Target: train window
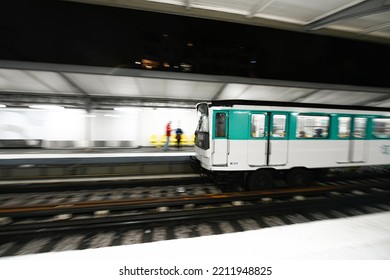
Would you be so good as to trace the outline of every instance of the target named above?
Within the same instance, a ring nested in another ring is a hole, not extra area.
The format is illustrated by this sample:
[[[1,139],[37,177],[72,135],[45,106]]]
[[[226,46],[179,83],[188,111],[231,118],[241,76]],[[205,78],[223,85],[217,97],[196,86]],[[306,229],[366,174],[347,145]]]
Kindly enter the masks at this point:
[[[263,114],[252,114],[251,119],[251,136],[254,138],[260,138],[264,137],[265,125],[265,115]]]
[[[196,131],[201,132],[209,132],[209,123],[208,108],[207,104],[199,104],[197,108],[198,117],[199,117],[198,121],[198,125]]]
[[[377,118],[373,119],[374,132],[373,133],[375,138],[390,138],[390,119],[382,118]]]
[[[351,121],[351,117],[339,117],[338,120],[338,137],[341,138],[348,138],[350,137]]]
[[[366,134],[366,129],[367,119],[365,118],[355,118],[354,121],[354,127],[353,136],[356,138],[365,138]]]
[[[198,128],[197,126],[197,131],[202,132],[207,132],[209,131],[208,120],[208,116],[206,115],[202,115],[199,117]]]
[[[226,137],[226,113],[216,113],[216,137]]]
[[[298,115],[297,120],[297,126],[296,137],[299,138],[328,138],[329,124],[329,116],[306,115]]]
[[[272,136],[277,138],[281,138],[285,137],[286,131],[286,115],[273,115],[273,123]]]

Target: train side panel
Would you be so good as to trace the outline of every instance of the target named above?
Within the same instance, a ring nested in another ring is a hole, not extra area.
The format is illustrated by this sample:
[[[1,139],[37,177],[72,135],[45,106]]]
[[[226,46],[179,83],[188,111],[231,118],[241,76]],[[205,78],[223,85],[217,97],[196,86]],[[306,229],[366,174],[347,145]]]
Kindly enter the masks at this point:
[[[388,140],[376,140],[370,141],[370,142],[367,148],[369,157],[368,160],[368,164],[373,165],[380,164],[378,165],[383,165],[390,164],[390,139]]]
[[[302,111],[298,108],[288,108],[292,111],[284,111],[280,108],[270,108],[252,106],[248,108],[218,107],[209,107],[208,112],[208,140],[210,144],[208,149],[195,148],[196,155],[205,169],[217,171],[253,171],[261,168],[288,169],[297,167],[316,168],[341,167],[390,164],[390,117],[381,115],[376,112],[371,112],[366,115],[356,112],[346,111],[334,112],[324,109],[319,110],[306,108]]]

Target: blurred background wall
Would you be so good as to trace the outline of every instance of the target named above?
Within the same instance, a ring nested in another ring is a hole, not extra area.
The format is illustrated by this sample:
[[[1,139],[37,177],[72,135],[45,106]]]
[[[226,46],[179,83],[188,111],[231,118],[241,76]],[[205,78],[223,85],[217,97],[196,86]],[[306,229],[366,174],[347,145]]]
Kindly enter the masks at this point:
[[[66,148],[107,147],[127,147],[150,146],[150,137],[153,135],[160,137],[165,134],[165,127],[168,121],[172,121],[171,128],[175,129],[179,127],[183,130],[186,135],[190,137],[194,133],[197,122],[196,110],[170,108],[170,109],[136,108],[131,108],[121,111],[106,110],[92,111],[88,114],[85,110],[73,109],[52,110],[24,108],[26,109],[14,108],[0,108],[0,140],[24,140],[28,141],[41,140],[43,148]]]

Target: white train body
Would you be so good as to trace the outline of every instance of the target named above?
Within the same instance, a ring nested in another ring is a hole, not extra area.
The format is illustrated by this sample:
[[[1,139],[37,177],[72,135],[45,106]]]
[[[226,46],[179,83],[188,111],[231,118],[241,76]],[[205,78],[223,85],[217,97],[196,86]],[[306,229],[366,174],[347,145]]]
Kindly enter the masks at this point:
[[[211,171],[253,171],[265,168],[279,170],[289,170],[295,168],[327,168],[372,165],[385,165],[390,164],[390,112],[370,109],[358,110],[349,108],[345,110],[339,106],[329,106],[329,108],[303,107],[293,107],[258,105],[254,102],[236,101],[220,101],[209,103],[201,103],[197,105],[199,117],[199,122],[196,133],[196,144],[195,148],[196,156],[204,169]]]

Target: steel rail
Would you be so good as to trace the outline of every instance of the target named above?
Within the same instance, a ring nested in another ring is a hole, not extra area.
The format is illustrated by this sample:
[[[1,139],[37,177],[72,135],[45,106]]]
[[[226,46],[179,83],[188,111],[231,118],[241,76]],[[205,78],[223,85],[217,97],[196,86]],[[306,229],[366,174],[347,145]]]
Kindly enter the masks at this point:
[[[21,234],[30,234],[87,229],[104,228],[118,226],[138,226],[146,224],[164,224],[168,222],[174,222],[194,220],[202,220],[216,218],[244,216],[281,214],[290,211],[308,211],[318,209],[324,210],[365,204],[370,203],[390,203],[390,192],[371,194],[318,199],[314,200],[290,200],[271,203],[266,203],[257,201],[247,205],[227,207],[228,206],[221,206],[213,208],[188,210],[184,209],[180,210],[165,212],[160,212],[124,215],[107,217],[70,220],[50,222],[46,222],[23,224],[13,224],[0,227],[0,236],[6,237]]]
[[[287,197],[295,195],[303,195],[310,196],[327,193],[334,191],[363,190],[368,190],[371,188],[390,188],[390,182],[380,182],[361,185],[345,185],[314,187],[305,188],[285,189],[287,188],[262,191],[242,192],[236,192],[216,194],[208,194],[193,196],[185,196],[165,198],[123,199],[117,200],[84,201],[80,202],[29,206],[13,207],[0,207],[0,217],[29,217],[48,216],[66,213],[66,214],[87,213],[104,210],[116,211],[127,210],[154,209],[160,207],[167,207],[182,206],[188,204],[194,204],[198,205],[205,204],[215,204],[234,201],[253,201],[265,198],[270,198]]]

